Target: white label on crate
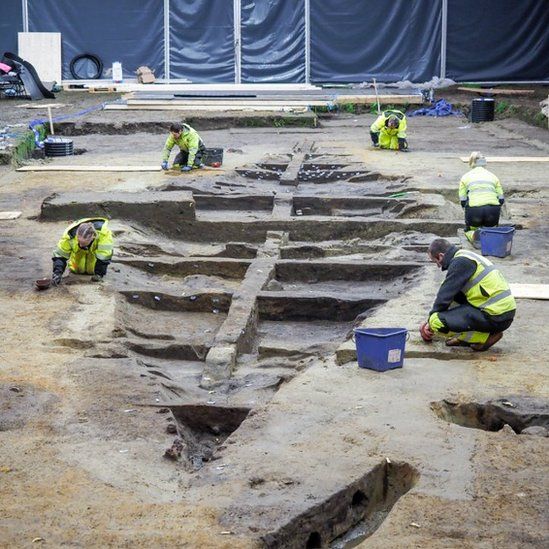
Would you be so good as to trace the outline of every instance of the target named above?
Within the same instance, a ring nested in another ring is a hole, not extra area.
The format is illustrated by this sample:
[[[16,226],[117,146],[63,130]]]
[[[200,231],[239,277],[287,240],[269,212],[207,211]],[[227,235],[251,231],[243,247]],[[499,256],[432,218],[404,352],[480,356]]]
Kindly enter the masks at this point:
[[[387,359],[389,363],[396,363],[400,361],[401,359],[401,349],[392,349],[388,351],[388,357]]]
[[[512,241],[509,241],[506,246],[506,251],[509,252],[511,251],[512,245]]]

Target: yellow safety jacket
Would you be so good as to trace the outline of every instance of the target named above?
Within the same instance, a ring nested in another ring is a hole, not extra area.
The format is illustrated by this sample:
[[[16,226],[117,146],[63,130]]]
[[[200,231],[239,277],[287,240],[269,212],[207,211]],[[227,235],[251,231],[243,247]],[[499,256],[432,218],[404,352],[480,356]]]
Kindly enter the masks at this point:
[[[508,284],[499,270],[487,259],[473,252],[462,250],[458,250],[453,257],[465,257],[475,262],[477,266],[476,270],[465,285],[461,290],[470,304],[475,307],[492,316],[496,316],[516,309],[516,302],[512,295]]]
[[[488,205],[499,205],[504,196],[503,190],[499,179],[492,173],[488,170],[482,167],[476,167],[465,174],[462,178],[459,185],[459,197],[460,201],[468,200],[468,206],[472,207]]]
[[[94,274],[96,260],[110,261],[113,254],[113,241],[112,234],[108,226],[108,220],[104,218],[85,218],[77,221],[68,227],[59,241],[55,250],[52,256],[67,259],[70,271],[79,274]],[[79,225],[85,222],[92,222],[97,232],[97,236],[88,247],[84,249],[80,248],[77,240],[76,233]]]
[[[398,149],[398,139],[405,139],[407,126],[406,116],[400,110],[386,110],[372,124],[370,128],[371,132],[375,133],[379,133],[379,144],[381,148]],[[390,116],[395,116],[399,119],[399,124],[398,128],[389,128],[386,126],[386,122]]]
[[[171,133],[167,138],[163,152],[162,160],[168,162],[171,151],[176,144],[179,147],[181,151],[188,152],[187,166],[193,166],[196,154],[202,141],[198,133],[193,128],[186,124],[182,124],[182,132],[179,138],[175,139]]]

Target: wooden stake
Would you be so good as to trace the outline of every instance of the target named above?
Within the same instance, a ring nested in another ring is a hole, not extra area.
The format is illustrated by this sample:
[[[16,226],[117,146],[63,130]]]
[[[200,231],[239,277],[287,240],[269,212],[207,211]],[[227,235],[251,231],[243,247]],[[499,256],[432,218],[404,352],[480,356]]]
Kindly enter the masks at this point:
[[[54,135],[54,130],[52,116],[51,106],[49,104],[47,107],[49,120],[50,130],[51,135]]]
[[[373,81],[376,98],[377,107],[378,115],[382,114],[381,113],[379,100],[377,86],[376,80],[377,79],[373,78]]]

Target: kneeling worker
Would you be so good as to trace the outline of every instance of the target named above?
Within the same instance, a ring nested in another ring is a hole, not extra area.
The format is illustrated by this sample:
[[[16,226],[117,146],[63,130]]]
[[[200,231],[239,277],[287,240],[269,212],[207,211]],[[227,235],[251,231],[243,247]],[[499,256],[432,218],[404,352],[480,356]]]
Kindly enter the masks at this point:
[[[77,274],[86,274],[93,275],[91,280],[95,282],[101,281],[105,275],[113,254],[113,241],[112,234],[109,228],[107,219],[101,218],[86,218],[71,224],[65,231],[58,243],[53,255],[53,269],[52,284],[59,285],[68,261],[70,271]]]
[[[408,146],[406,138],[406,134],[407,122],[404,113],[398,110],[387,110],[380,115],[370,127],[370,135],[374,146],[386,149],[399,150],[407,152]]]
[[[435,239],[429,247],[429,257],[443,271],[447,270],[447,275],[439,290],[428,319],[420,328],[421,337],[426,341],[430,341],[436,332],[448,338],[445,345],[452,346],[469,346],[476,351],[484,351],[488,349],[502,338],[502,332],[510,326],[515,316],[516,304],[508,285],[500,271],[487,259],[476,253],[459,249],[444,239]]]
[[[504,193],[500,182],[496,175],[485,168],[486,158],[479,152],[472,152],[469,159],[469,165],[472,169],[463,176],[459,185],[459,198],[462,206],[465,210],[465,234],[469,241],[474,244],[478,239],[476,229],[480,227],[493,227],[498,226],[501,208],[504,202]]]
[[[163,150],[162,165],[162,169],[168,170],[168,163],[169,157],[174,146],[177,145],[180,150],[174,161],[174,166],[180,166],[181,172],[187,172],[194,168],[203,168],[201,160],[205,150],[204,144],[198,133],[191,127],[186,124],[172,124],[170,127],[170,134],[167,139]]]

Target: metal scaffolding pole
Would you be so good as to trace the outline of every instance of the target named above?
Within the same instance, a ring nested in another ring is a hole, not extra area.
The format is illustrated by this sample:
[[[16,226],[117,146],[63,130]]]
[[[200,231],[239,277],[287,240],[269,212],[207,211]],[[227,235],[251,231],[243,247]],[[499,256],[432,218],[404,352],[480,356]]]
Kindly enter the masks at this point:
[[[448,0],[442,0],[441,27],[441,53],[440,78],[442,79],[446,77],[446,64],[447,42],[447,34],[448,12]]]
[[[233,4],[234,16],[234,47],[235,69],[235,83],[240,85],[241,81],[241,0],[234,0]]]
[[[305,22],[305,81],[308,85],[310,82],[310,0],[304,0],[304,6],[305,14],[304,12]]]
[[[170,0],[164,0],[164,74],[164,78],[166,82],[170,83],[170,73],[171,69],[170,64],[170,24],[169,26],[170,18]]]
[[[29,32],[29,27],[28,6],[28,0],[22,0],[22,8],[23,28],[23,32]]]

